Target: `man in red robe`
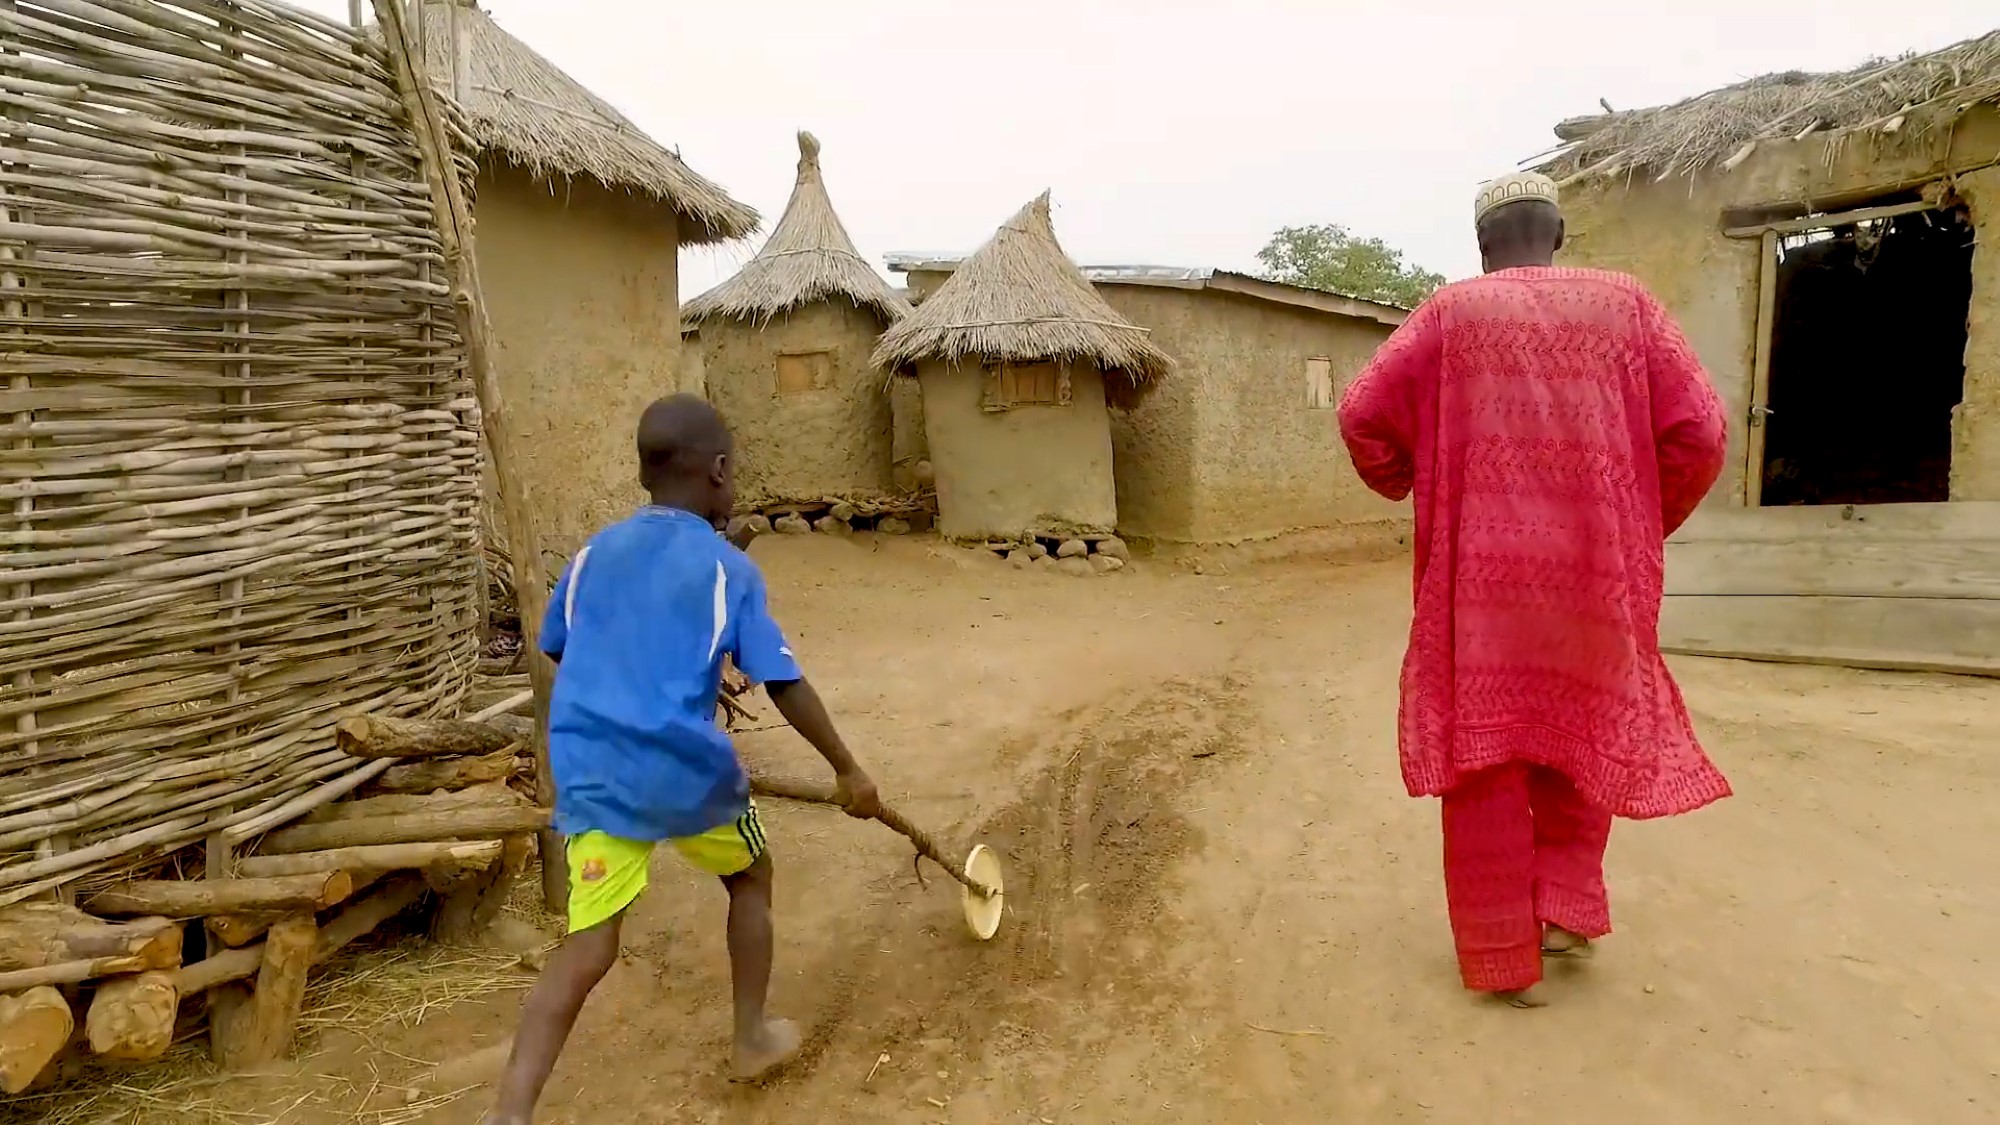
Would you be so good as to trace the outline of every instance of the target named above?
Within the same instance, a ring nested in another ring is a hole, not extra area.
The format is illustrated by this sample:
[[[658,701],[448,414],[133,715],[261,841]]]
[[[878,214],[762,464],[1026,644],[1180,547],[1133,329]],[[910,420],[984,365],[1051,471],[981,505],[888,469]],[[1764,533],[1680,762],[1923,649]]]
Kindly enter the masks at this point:
[[[1544,955],[1579,954],[1611,927],[1601,864],[1613,816],[1654,818],[1692,811],[1730,794],[1729,785],[1699,746],[1681,696],[1658,651],[1664,539],[1687,519],[1719,476],[1727,435],[1722,407],[1694,353],[1666,309],[1633,277],[1551,265],[1565,233],[1553,181],[1527,172],[1483,186],[1474,210],[1485,275],[1445,287],[1410,315],[1343,395],[1338,420],[1357,472],[1376,493],[1415,505],[1414,624],[1402,669],[1399,738],[1403,777],[1412,796],[1441,796],[1447,902],[1465,987],[1533,1007]]]

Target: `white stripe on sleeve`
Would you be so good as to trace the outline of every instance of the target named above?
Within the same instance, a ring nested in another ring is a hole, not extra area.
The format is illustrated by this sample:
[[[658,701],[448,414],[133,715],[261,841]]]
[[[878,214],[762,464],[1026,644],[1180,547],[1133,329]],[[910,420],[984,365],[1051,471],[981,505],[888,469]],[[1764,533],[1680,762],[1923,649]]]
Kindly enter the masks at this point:
[[[564,623],[566,628],[573,628],[574,609],[578,586],[590,549],[587,545],[580,549],[572,565],[564,599]]]
[[[722,562],[718,560],[716,564],[716,570],[713,594],[713,630],[708,660],[714,660],[720,648],[728,622],[728,588],[726,571]]]

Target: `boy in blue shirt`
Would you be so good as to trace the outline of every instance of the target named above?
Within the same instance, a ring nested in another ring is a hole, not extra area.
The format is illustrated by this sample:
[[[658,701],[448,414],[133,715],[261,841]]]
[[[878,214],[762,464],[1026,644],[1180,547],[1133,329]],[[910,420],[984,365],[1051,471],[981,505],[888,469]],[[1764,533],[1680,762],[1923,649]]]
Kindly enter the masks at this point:
[[[490,1125],[525,1125],[586,996],[617,959],[622,915],[645,887],[653,847],[664,840],[697,868],[720,877],[730,896],[728,923],[735,1017],[732,1071],[742,1081],[760,1077],[796,1053],[801,1033],[791,1021],[766,1019],[764,1008],[772,958],[771,863],[743,769],[715,717],[724,656],[753,683],[764,683],[777,710],[832,765],[846,812],[866,818],[880,810],[874,785],[852,758],[768,611],[762,575],[745,554],[717,533],[733,507],[732,440],[720,415],[700,397],[679,395],[652,403],[642,415],[636,438],[642,478],[652,504],[596,534],[569,564],[551,595],[539,645],[558,665],[549,718],[549,755],[557,791],[554,827],[566,835],[569,882],[568,933],[527,999]]]

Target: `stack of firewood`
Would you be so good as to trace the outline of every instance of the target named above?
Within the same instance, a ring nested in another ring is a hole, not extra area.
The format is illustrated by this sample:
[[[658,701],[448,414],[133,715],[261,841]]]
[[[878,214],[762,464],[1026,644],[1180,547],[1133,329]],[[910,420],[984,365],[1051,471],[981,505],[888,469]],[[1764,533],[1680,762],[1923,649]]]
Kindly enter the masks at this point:
[[[136,878],[98,889],[76,904],[37,901],[0,908],[0,1091],[14,1093],[57,1080],[68,1061],[86,1056],[142,1062],[164,1055],[176,1038],[176,1025],[206,1013],[212,1053],[226,1067],[256,1066],[284,1055],[303,1003],[309,969],[421,900],[433,903],[432,934],[443,942],[469,939],[497,918],[549,815],[521,790],[533,770],[527,747],[529,721],[499,714],[484,721],[402,719],[370,715],[345,718],[336,729],[339,749],[381,766],[360,797],[325,805],[233,855],[226,847],[209,852],[223,867],[192,879]]]

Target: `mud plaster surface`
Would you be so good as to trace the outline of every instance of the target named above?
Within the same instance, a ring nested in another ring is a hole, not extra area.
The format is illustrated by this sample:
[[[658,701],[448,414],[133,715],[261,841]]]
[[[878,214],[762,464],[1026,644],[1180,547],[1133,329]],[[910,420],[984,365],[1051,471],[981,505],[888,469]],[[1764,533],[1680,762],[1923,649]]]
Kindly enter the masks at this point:
[[[1403,796],[1394,761],[1396,663],[1407,631],[1408,560],[1342,568],[1304,557],[1204,579],[1146,565],[1099,582],[1021,573],[931,541],[760,540],[775,611],[849,740],[902,810],[941,839],[996,845],[1008,868],[1011,914],[992,944],[966,938],[954,889],[933,871],[919,887],[899,837],[827,811],[770,803],[764,816],[778,866],[775,1010],[807,1021],[812,1047],[788,1075],[763,1090],[730,1086],[719,1071],[729,1022],[722,892],[663,853],[627,930],[627,956],[586,1008],[537,1119],[545,1125],[611,1122],[791,1125],[804,1121],[974,1125],[1301,1122],[1782,1122],[1973,1125],[2000,1107],[2000,904],[1990,892],[2000,768],[1988,738],[2000,683],[1674,659],[1699,728],[1739,795],[1692,818],[1616,826],[1607,862],[1617,929],[1593,961],[1555,974],[1550,1008],[1527,1014],[1472,1001],[1456,985],[1439,877],[1436,804]],[[324,1125],[407,1118],[406,1090],[438,1060],[499,1062],[519,993],[458,1003],[403,1001],[361,1032],[313,1033],[314,1057],[188,1093],[237,1111],[235,1120]],[[774,730],[741,739],[753,765],[809,775],[816,759],[793,735]],[[413,1118],[427,1125],[473,1125],[482,1097],[469,1095]],[[186,1112],[162,1100],[109,1119],[157,1125]],[[450,1072],[447,1094],[476,1079],[458,1064]]]
[[[893,425],[887,377],[867,363],[882,328],[877,316],[845,302],[823,302],[787,313],[761,326],[719,318],[704,323],[687,345],[701,357],[707,395],[727,419],[737,440],[739,497],[746,503],[815,500],[830,497],[872,497],[891,492]],[[778,355],[829,352],[831,363],[828,385],[814,391],[780,395],[775,382]]]
[[[1407,512],[1369,492],[1356,476],[1340,439],[1335,411],[1308,405],[1306,361],[1322,356],[1331,362],[1336,395],[1365,365],[1391,329],[1373,322],[1302,310],[1227,293],[1135,285],[1099,285],[1098,290],[1117,311],[1152,332],[1152,340],[1175,358],[1177,368],[1133,411],[1112,413],[1120,529],[1131,536],[1184,543],[1230,541],[1362,523],[1407,524]]]
[[[479,269],[497,345],[494,361],[544,548],[568,556],[596,529],[625,515],[642,501],[632,446],[633,430],[646,403],[678,389],[677,235],[671,210],[603,189],[590,181],[542,184],[517,171],[488,169],[479,176],[477,205]]]
[[[953,367],[934,362],[922,365],[919,374],[928,446],[936,478],[940,532],[949,538],[970,539],[1037,533],[1112,531],[1117,524],[1112,445],[1101,375],[1092,367],[1072,369],[1072,403],[1067,406],[1030,406],[992,413],[982,409],[982,374],[977,366]]]

